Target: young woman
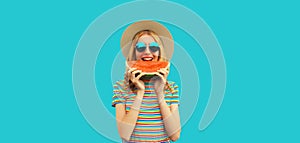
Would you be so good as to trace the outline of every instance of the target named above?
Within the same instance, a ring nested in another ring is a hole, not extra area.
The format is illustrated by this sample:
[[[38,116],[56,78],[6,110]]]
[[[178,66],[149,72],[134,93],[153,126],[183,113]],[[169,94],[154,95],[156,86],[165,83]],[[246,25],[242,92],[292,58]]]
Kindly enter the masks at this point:
[[[179,102],[178,87],[174,82],[167,81],[167,77],[169,73],[169,69],[162,69],[158,70],[153,78],[144,78],[145,73],[137,69],[134,68],[130,69],[126,69],[124,80],[117,81],[114,87],[114,92],[112,106],[116,108],[116,119],[119,133],[124,142],[147,142],[157,143],[175,141],[178,139],[181,131],[180,124],[180,119],[178,109]],[[173,51],[173,41],[170,32],[162,25],[153,21],[139,21],[129,26],[123,34],[121,42],[122,51],[127,61],[168,61]]]

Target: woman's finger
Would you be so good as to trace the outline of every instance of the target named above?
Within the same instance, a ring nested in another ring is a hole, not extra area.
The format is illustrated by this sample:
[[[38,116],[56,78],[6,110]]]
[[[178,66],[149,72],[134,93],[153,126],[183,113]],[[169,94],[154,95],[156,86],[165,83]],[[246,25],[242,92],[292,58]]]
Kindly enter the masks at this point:
[[[138,68],[132,68],[128,70],[127,73],[130,73],[137,69]]]
[[[162,79],[164,84],[166,81],[166,79],[162,74],[158,73],[157,76],[159,76],[161,79],[161,81]]]
[[[170,72],[165,69],[163,69],[161,70],[165,72],[165,76],[164,74],[165,78],[167,78],[167,77],[169,73]]]
[[[164,72],[162,69],[157,70],[158,73],[164,76],[167,74],[165,70]]]
[[[164,71],[168,76],[169,72],[167,69],[163,68],[160,70]]]
[[[140,79],[142,76],[146,75],[146,73],[141,72],[136,78],[136,79]]]
[[[142,71],[140,70],[136,70],[132,72],[132,77],[135,78],[139,75],[140,75]]]
[[[136,68],[132,68],[128,70],[127,73],[127,77],[131,78],[133,76],[131,76],[133,71],[137,69]]]

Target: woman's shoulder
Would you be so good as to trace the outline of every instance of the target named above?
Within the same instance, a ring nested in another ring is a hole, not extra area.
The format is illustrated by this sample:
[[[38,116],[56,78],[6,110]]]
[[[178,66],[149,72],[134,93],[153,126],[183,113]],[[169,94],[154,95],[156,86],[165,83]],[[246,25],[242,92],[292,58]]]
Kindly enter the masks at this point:
[[[167,92],[171,93],[173,95],[178,94],[178,84],[177,86],[176,82],[172,81],[167,81]]]
[[[113,86],[115,89],[124,90],[126,89],[126,84],[125,80],[120,80],[116,81],[113,85]]]
[[[167,81],[169,86],[174,88],[178,88],[178,84],[177,86],[176,82],[172,81]]]
[[[125,84],[125,80],[123,79],[121,80],[115,81],[115,83],[113,84],[121,85]]]

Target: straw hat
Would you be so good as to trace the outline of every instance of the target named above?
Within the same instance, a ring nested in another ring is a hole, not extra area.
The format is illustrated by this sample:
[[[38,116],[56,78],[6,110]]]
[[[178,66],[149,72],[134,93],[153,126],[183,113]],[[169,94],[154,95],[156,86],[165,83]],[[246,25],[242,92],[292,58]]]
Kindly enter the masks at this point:
[[[164,49],[165,53],[164,58],[167,58],[165,59],[170,60],[173,54],[174,48],[174,42],[171,34],[167,28],[161,24],[157,22],[149,20],[142,20],[144,21],[139,21],[132,24],[127,27],[123,33],[120,44],[122,51],[123,55],[127,58],[128,54],[129,55],[131,44],[132,46],[132,41],[136,33],[137,33],[144,30],[150,30],[156,33],[159,37],[162,42]]]

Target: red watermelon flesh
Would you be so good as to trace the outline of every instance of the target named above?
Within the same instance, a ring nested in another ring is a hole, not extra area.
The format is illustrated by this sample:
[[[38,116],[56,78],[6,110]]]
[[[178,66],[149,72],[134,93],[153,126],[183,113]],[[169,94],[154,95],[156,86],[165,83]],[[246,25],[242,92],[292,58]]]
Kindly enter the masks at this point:
[[[169,62],[165,61],[127,61],[126,63],[127,67],[132,68],[137,68],[137,69],[142,71],[143,72],[151,74],[162,68],[168,68],[169,66]]]

